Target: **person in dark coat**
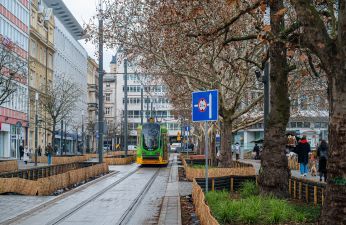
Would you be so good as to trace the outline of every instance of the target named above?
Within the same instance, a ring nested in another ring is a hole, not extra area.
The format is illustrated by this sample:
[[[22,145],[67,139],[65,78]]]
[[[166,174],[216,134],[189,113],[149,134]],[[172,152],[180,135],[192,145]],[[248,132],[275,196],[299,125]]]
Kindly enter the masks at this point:
[[[328,150],[328,145],[326,141],[324,140],[322,140],[317,150],[317,155],[319,158],[319,167],[318,171],[320,176],[320,181],[322,181],[322,175],[324,178],[325,183],[327,179],[327,166]]]
[[[306,176],[308,172],[308,165],[309,157],[309,153],[311,150],[310,144],[308,142],[306,138],[306,136],[303,136],[301,140],[299,142],[296,148],[296,152],[298,155],[298,163],[300,163],[300,172],[301,176]]]
[[[19,147],[20,157],[20,161],[21,159],[24,155],[24,149],[23,145],[20,145]]]
[[[257,142],[254,147],[253,152],[255,152],[256,153],[255,158],[257,161],[259,159],[259,155],[260,149],[258,145],[257,146]]]

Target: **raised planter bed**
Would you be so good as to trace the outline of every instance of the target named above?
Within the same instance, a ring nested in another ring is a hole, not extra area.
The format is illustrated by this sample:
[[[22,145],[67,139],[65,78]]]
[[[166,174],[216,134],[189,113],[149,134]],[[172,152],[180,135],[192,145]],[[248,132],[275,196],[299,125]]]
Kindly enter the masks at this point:
[[[250,164],[243,163],[235,161],[234,160],[232,167],[230,168],[210,168],[208,171],[208,176],[211,177],[218,177],[235,175],[246,176],[254,176],[256,172],[254,167]],[[195,178],[201,178],[205,177],[205,170],[202,166],[202,168],[196,168],[189,166],[184,158],[182,158],[182,163],[186,174],[186,178],[190,181],[191,181]],[[192,163],[190,159],[190,165],[201,165]]]
[[[61,156],[53,156],[52,159],[52,164],[55,165],[65,164],[77,162],[83,162],[88,160],[92,157],[88,155],[63,155]],[[41,163],[48,163],[48,157],[44,156],[39,156],[38,158],[38,162]]]
[[[56,191],[79,183],[88,179],[108,172],[108,166],[104,163],[100,164],[92,163],[72,163],[68,164],[58,165],[22,170],[15,172],[0,174],[0,194],[7,193],[14,193],[26,195],[50,195]]]
[[[102,153],[104,154],[103,157],[112,156],[114,156],[125,155],[125,151],[110,151]],[[90,154],[85,154],[87,155],[91,158],[98,158],[98,154],[96,153],[88,153]],[[128,155],[136,155],[136,151],[130,150],[129,152],[128,150]]]
[[[18,164],[17,160],[0,160],[0,173],[16,171],[18,170]]]
[[[108,165],[123,165],[130,164],[134,162],[136,158],[135,156],[129,156],[125,157],[124,155],[119,155],[117,156],[105,156],[104,158],[104,162]]]
[[[202,225],[214,225],[223,224],[227,225],[232,224],[298,224],[315,224],[320,213],[320,207],[314,207],[313,205],[300,202],[294,199],[290,200],[281,200],[274,197],[259,195],[259,189],[256,190],[256,185],[250,182],[250,183],[245,184],[245,188],[238,185],[248,181],[254,180],[254,177],[234,177],[234,183],[238,183],[235,187],[231,188],[232,185],[218,184],[215,179],[215,187],[213,184],[205,199],[204,190],[204,179],[197,179],[193,181],[193,192],[192,190],[193,201],[196,209],[196,213],[201,222]],[[212,190],[223,190],[223,192],[213,192]],[[227,177],[227,181],[232,177]]]

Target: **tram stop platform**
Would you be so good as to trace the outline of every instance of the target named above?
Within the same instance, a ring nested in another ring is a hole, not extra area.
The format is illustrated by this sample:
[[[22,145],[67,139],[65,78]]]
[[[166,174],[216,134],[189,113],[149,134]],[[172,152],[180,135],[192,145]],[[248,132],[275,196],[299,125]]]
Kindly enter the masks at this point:
[[[171,168],[168,182],[164,199],[163,200],[161,211],[160,213],[158,225],[182,225],[181,216],[180,198],[179,191],[179,180],[178,173],[177,154],[174,154],[174,156]]]

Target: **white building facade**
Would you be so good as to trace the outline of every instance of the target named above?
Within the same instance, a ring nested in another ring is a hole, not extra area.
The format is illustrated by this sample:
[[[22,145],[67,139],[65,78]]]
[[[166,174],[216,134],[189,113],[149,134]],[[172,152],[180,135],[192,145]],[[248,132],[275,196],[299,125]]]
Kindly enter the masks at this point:
[[[141,108],[141,90],[143,87],[143,122],[145,123],[149,117],[155,117],[157,122],[166,125],[171,142],[175,142],[179,130],[180,133],[180,125],[179,121],[175,119],[172,113],[173,108],[167,96],[166,97],[167,90],[165,85],[157,81],[151,80],[150,76],[141,75],[136,73],[136,67],[130,63],[128,63],[127,72],[127,84],[128,102],[127,106],[128,124],[128,145],[137,145],[137,127],[141,125],[141,117],[142,113]],[[118,131],[116,135],[111,138],[105,140],[105,144],[113,147],[117,144],[123,144],[124,125],[125,95],[124,60],[122,60],[121,52],[114,56],[110,65],[111,70],[109,74],[105,76],[104,87],[105,118],[107,126],[111,123],[107,121],[112,121]]]
[[[54,76],[53,81],[62,77],[68,78],[72,82],[78,85],[82,92],[76,107],[76,110],[71,114],[72,120],[76,123],[82,123],[82,118],[81,114],[87,115],[87,96],[88,92],[87,87],[87,80],[88,56],[86,51],[78,41],[82,38],[83,29],[65,5],[62,0],[45,0],[48,7],[53,8],[55,19],[54,41],[54,45],[56,49],[53,60],[54,68]],[[72,135],[73,131],[70,130],[69,135],[67,135],[67,140],[69,141],[67,149],[72,152],[73,139],[76,134]],[[56,141],[59,141],[60,137],[60,132],[56,134]]]

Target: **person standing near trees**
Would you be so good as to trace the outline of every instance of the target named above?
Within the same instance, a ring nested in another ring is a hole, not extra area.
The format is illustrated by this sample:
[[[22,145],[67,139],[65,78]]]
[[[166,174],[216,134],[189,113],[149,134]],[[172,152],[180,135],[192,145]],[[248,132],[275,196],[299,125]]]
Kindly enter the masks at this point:
[[[319,170],[320,181],[322,181],[322,175],[324,178],[325,183],[327,179],[327,169],[326,167],[328,155],[328,145],[326,141],[324,140],[323,139],[318,147],[317,154],[317,155],[319,158],[319,167],[318,172]]]
[[[306,138],[306,136],[303,136],[301,140],[299,142],[296,148],[296,152],[298,155],[298,163],[300,163],[300,172],[301,176],[306,176],[308,172],[308,167],[309,155],[308,155],[311,150],[310,144],[308,142]]]
[[[236,160],[239,160],[240,150],[240,146],[238,142],[235,144],[235,145]]]
[[[50,142],[46,148],[48,160],[48,165],[51,165],[52,161],[52,157],[53,149],[51,145],[51,144]]]
[[[258,145],[257,144],[256,142],[253,150],[253,152],[255,152],[256,153],[255,158],[257,161],[259,159],[259,155],[260,149]]]
[[[28,147],[29,146],[25,146],[23,152],[23,160],[25,164],[27,164],[29,160],[29,157],[30,151]]]

